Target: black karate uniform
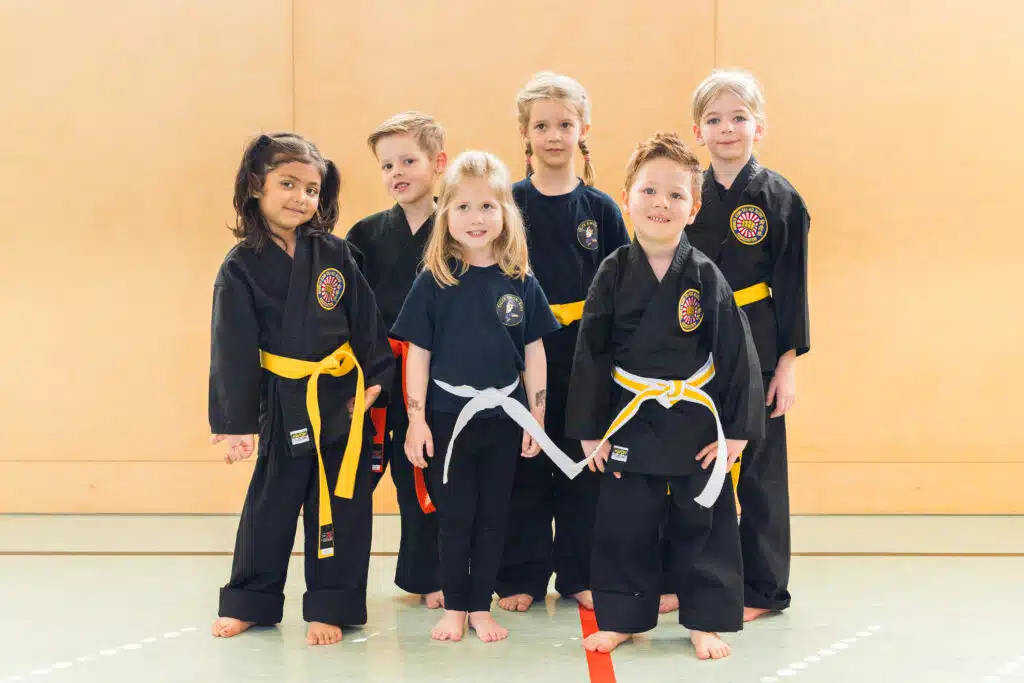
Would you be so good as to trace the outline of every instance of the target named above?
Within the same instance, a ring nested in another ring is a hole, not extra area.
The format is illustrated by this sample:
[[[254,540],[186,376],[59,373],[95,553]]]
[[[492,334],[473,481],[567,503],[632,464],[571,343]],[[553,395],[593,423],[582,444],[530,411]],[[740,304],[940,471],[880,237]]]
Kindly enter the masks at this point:
[[[688,628],[704,631],[736,631],[742,629],[743,591],[739,538],[730,478],[710,509],[693,501],[709,479],[711,469],[702,470],[695,457],[717,434],[713,415],[706,406],[681,400],[669,409],[652,399],[641,404],[635,416],[612,436],[607,471],[621,473],[621,480],[608,473],[603,476],[594,530],[591,576],[597,620],[600,629],[633,634],[656,626],[662,577],[658,535],[668,485],[670,504],[666,533],[672,552],[673,586],[680,599],[679,622]],[[684,234],[668,271],[659,283],[639,242],[618,250],[603,263],[588,293],[575,356],[566,421],[567,435],[583,440],[600,440],[616,415],[635,397],[612,380],[615,367],[650,379],[687,380],[713,356],[715,376],[702,388],[717,407],[726,439],[755,439],[763,432],[764,393],[750,331],[722,274],[705,256],[691,247]]]
[[[780,355],[794,349],[799,356],[810,350],[807,281],[809,214],[801,196],[783,176],[762,166],[752,157],[728,190],[717,182],[711,169],[705,172],[701,208],[693,225],[686,230],[692,244],[715,262],[735,291],[763,282],[771,286],[771,296],[744,307],[758,351],[765,389],[769,386]],[[743,454],[737,491],[742,511],[740,524],[747,606],[777,610],[788,608],[790,601],[788,586],[791,552],[787,454],[785,417],[768,418],[774,407],[768,407],[764,438],[748,445]]]
[[[213,434],[259,434],[258,454],[238,529],[230,581],[221,589],[219,615],[270,626],[282,620],[283,592],[300,507],[304,509],[306,591],[303,602],[303,619],[336,625],[358,625],[366,622],[366,592],[372,519],[368,434],[364,436],[352,499],[333,496],[349,432],[350,417],[345,403],[355,395],[356,371],[341,377],[321,376],[319,383],[322,452],[331,495],[335,555],[318,560],[318,461],[305,401],[307,380],[285,379],[261,368],[260,350],[298,360],[319,361],[348,341],[363,370],[366,386],[390,387],[394,365],[384,326],[369,287],[359,271],[344,240],[330,235],[308,235],[300,228],[293,259],[271,240],[259,252],[242,243],[227,253],[214,286],[208,420]]]
[[[408,418],[403,398],[401,361],[396,359],[395,379],[390,393],[381,451],[374,454],[372,473],[374,490],[390,462],[391,473],[396,489],[401,525],[400,543],[394,580],[396,585],[409,593],[426,594],[440,589],[437,542],[438,524],[436,515],[425,513],[418,500],[414,480],[414,467],[403,452],[408,425]],[[435,216],[431,215],[413,235],[402,207],[397,204],[390,209],[374,214],[361,220],[352,227],[345,238],[357,249],[356,258],[375,296],[386,326],[389,330],[394,324],[404,301],[421,266],[424,250],[433,228]]]
[[[457,285],[441,288],[427,270],[418,276],[393,328],[394,335],[431,352],[426,412],[433,437],[434,454],[428,468],[440,518],[439,544],[442,588],[447,609],[472,612],[489,610],[502,551],[509,498],[522,445],[522,429],[498,407],[477,413],[455,442],[447,484],[443,484],[444,459],[458,415],[468,401],[441,388],[433,380],[440,380],[454,386],[468,386],[479,389],[508,387],[525,371],[525,347],[558,328],[542,289],[532,275],[525,280],[509,279],[497,265],[485,268],[471,267],[460,276]],[[512,396],[527,405],[522,380]]]
[[[570,481],[547,458],[521,459],[517,466],[503,560],[496,589],[500,597],[524,593],[543,600],[553,571],[556,575],[555,590],[565,597],[589,588],[590,539],[600,480],[587,469]],[[581,182],[569,194],[554,196],[541,194],[527,177],[513,185],[514,198],[523,215],[528,235],[531,265],[551,305],[582,302],[601,261],[615,249],[630,242],[621,213],[611,196]],[[548,391],[545,429],[563,452],[580,460],[583,456],[578,442],[564,435],[564,417],[573,357],[579,323],[574,321],[544,339],[548,363]]]

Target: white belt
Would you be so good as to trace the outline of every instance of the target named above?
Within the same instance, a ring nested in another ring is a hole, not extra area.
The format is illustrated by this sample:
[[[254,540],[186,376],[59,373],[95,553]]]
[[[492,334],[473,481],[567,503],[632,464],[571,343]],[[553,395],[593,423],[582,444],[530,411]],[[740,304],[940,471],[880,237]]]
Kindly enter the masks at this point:
[[[728,473],[728,453],[721,421],[713,399],[701,389],[715,376],[714,360],[710,355],[705,365],[686,380],[665,380],[639,376],[616,367],[612,375],[617,384],[632,392],[634,396],[615,418],[596,449],[580,465],[592,460],[600,447],[635,415],[643,403],[649,400],[655,400],[668,410],[681,400],[702,405],[711,411],[715,419],[717,434],[717,454],[710,478],[702,492],[694,500],[703,507],[710,508],[719,497]]]
[[[582,469],[582,465],[578,464],[556,446],[537,421],[521,402],[509,397],[519,385],[518,377],[515,382],[501,389],[491,388],[480,390],[465,385],[453,386],[435,378],[434,383],[447,392],[456,396],[470,399],[458,415],[445,457],[443,476],[443,483],[447,484],[449,467],[454,444],[459,434],[475,415],[484,410],[500,407],[512,419],[538,442],[543,450],[556,466],[571,479],[575,477]]]

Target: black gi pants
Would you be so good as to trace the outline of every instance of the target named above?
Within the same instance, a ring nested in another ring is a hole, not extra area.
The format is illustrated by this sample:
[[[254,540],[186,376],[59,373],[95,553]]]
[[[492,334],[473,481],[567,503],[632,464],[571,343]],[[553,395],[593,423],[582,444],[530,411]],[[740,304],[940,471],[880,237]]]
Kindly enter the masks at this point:
[[[372,511],[368,432],[363,446],[352,500],[331,495],[335,550],[334,557],[318,559],[318,469],[316,454],[293,457],[284,441],[287,435],[260,439],[258,456],[243,508],[237,534],[230,581],[220,592],[219,616],[230,617],[263,625],[272,625],[281,621],[284,601],[283,593],[299,512],[303,508],[306,593],[303,598],[303,619],[308,622],[318,622],[340,626],[365,624],[367,580],[372,528]],[[342,442],[323,446],[327,482],[332,488],[337,480],[346,443]]]
[[[688,629],[710,632],[729,632],[742,630],[743,602],[743,581],[741,555],[733,490],[729,478],[713,508],[701,508],[694,500],[707,482],[709,471],[688,476],[672,477],[625,473],[617,480],[611,473],[603,475],[593,537],[592,580],[597,621],[601,630],[625,633],[640,633],[654,628],[658,620],[658,607],[664,579],[662,555],[658,546],[661,529],[671,551],[671,584],[680,601],[679,623]],[[666,519],[666,483],[670,489]]]

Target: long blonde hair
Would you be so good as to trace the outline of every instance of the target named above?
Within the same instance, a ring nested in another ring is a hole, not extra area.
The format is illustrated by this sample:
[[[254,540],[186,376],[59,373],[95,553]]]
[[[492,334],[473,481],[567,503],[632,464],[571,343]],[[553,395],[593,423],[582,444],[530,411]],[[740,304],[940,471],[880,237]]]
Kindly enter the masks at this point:
[[[522,216],[513,198],[510,177],[507,167],[494,155],[488,152],[471,150],[459,155],[447,169],[440,188],[435,225],[424,254],[424,267],[431,272],[439,286],[444,287],[458,285],[458,278],[468,270],[461,245],[452,238],[449,229],[449,213],[461,180],[468,178],[478,178],[486,180],[493,191],[502,211],[503,223],[501,233],[492,244],[496,261],[503,273],[510,278],[524,279],[530,271],[526,235]],[[458,274],[452,273],[451,260],[459,261],[460,266]]]
[[[534,75],[531,79],[518,93],[516,99],[520,131],[525,135],[529,125],[532,106],[534,102],[545,100],[555,100],[564,102],[575,110],[582,126],[589,126],[591,122],[591,101],[585,88],[576,80],[568,76],[551,72],[541,72]],[[578,144],[584,159],[584,182],[593,187],[596,177],[591,161],[589,147],[585,139],[581,137]],[[532,158],[532,149],[529,142],[526,142],[526,171],[528,177],[533,174]]]

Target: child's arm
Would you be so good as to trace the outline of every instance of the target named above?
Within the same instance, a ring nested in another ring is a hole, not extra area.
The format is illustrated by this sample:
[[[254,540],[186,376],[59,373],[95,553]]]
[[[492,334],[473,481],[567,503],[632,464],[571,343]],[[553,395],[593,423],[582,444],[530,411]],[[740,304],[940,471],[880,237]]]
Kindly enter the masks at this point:
[[[431,351],[410,343],[406,359],[406,379],[407,409],[409,421],[405,444],[405,452],[409,460],[417,467],[426,468],[428,464],[426,459],[434,456],[431,430],[426,422],[425,409]]]
[[[547,375],[546,356],[542,339],[537,339],[527,345],[525,349],[525,365],[524,382],[531,414],[543,427],[546,408],[546,387]],[[540,452],[540,446],[530,434],[524,431],[522,446],[522,457],[532,458]]]
[[[211,345],[208,410],[212,445],[228,440],[228,448],[223,459],[229,464],[251,456],[254,451],[254,435],[259,428],[260,385],[261,373],[259,357],[259,328],[251,291],[241,275],[236,273],[231,262],[226,262],[219,273],[214,288],[211,322]]]
[[[764,432],[764,393],[758,356],[746,317],[735,302],[733,292],[719,273],[720,286],[711,289],[705,304],[705,333],[712,349],[715,367],[715,380],[720,388],[717,406],[727,444],[730,467],[735,463],[749,440],[761,438]],[[705,469],[713,463],[717,452],[717,440],[702,449],[696,457]]]
[[[777,344],[781,352],[771,381],[767,389],[766,406],[776,405],[771,417],[775,418],[785,414],[792,406],[795,400],[795,359],[809,350],[809,321],[807,287],[808,238],[810,218],[802,199],[794,192],[791,205],[785,216],[777,239],[773,239],[773,254],[772,293],[776,312],[778,336]]]

